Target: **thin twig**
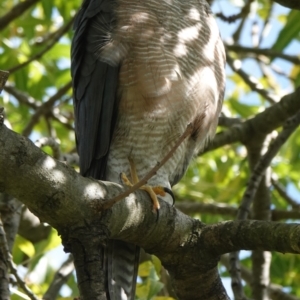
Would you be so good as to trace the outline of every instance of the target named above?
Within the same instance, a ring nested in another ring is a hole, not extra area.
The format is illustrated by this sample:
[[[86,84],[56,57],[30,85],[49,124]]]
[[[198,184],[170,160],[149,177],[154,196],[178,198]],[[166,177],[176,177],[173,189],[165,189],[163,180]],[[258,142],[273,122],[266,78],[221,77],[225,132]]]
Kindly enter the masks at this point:
[[[39,299],[30,289],[20,277],[17,272],[17,269],[14,263],[13,263],[11,254],[10,254],[6,238],[6,234],[4,230],[4,226],[3,225],[1,217],[0,220],[0,246],[3,256],[7,263],[10,269],[12,274],[14,275],[16,279],[18,284],[29,298],[33,300],[39,300]]]
[[[230,259],[229,264],[230,265],[228,270],[230,274],[231,280],[231,285],[234,296],[236,300],[247,300],[247,299],[244,293],[243,288],[241,276],[241,268],[239,258],[239,252],[233,252],[229,254]]]
[[[24,104],[30,107],[30,108],[37,109],[42,103],[35,99],[31,96],[26,93],[21,91],[10,85],[9,84],[4,87],[4,90],[15,98],[20,104]]]
[[[273,104],[278,102],[280,98],[275,95],[270,93],[262,87],[262,86],[258,81],[257,79],[252,76],[250,76],[239,67],[237,67],[234,61],[231,57],[227,51],[226,55],[227,59],[227,62],[234,72],[236,72],[253,91],[255,91],[271,103]]]
[[[248,0],[246,4],[244,6],[242,10],[243,14],[241,21],[235,32],[232,35],[233,40],[237,43],[239,41],[241,34],[242,31],[245,25],[248,15],[249,15],[252,2],[254,2],[254,0]]]
[[[263,27],[260,34],[258,46],[261,45],[261,44],[263,40],[266,36],[268,33],[269,28],[271,25],[270,26],[270,21],[272,14],[274,3],[275,2],[271,1],[269,3],[270,7],[269,5],[268,11],[266,17],[264,21]]]
[[[24,67],[33,61],[38,59],[40,58],[54,46],[58,41],[71,27],[73,23],[74,19],[73,17],[69,22],[65,24],[58,30],[57,30],[56,34],[51,42],[40,52],[30,58],[26,61],[13,67],[9,69],[9,72],[12,73]]]
[[[253,54],[253,56],[264,56],[270,59],[280,58],[288,61],[296,65],[300,65],[300,59],[298,56],[294,55],[290,55],[268,48],[260,48],[246,47],[235,44],[232,45],[226,44],[226,49],[230,51],[233,51],[237,53],[242,54],[240,53],[247,54],[249,58],[249,54]]]
[[[250,11],[250,4],[255,0],[250,0],[242,9],[240,12],[241,13],[230,15],[231,16],[226,16],[222,13],[216,13],[216,17],[218,17],[223,21],[230,23],[232,23],[238,20],[239,19],[244,17],[248,15]]]
[[[70,89],[72,85],[71,81],[57,91],[56,93],[40,106],[32,116],[29,123],[27,125],[24,129],[22,133],[24,136],[28,136],[31,132],[36,123],[38,122],[40,117],[44,114],[47,114],[51,109],[55,102],[61,97]]]
[[[205,203],[183,200],[176,198],[177,200],[176,204],[176,208],[188,215],[203,214],[217,215],[233,217],[237,216],[238,208],[227,204],[221,203]],[[290,210],[284,210],[272,209],[271,212],[271,220],[276,221],[292,219],[300,219],[300,209]],[[252,219],[253,217],[252,213],[250,213],[249,218]]]
[[[0,22],[0,30],[4,29],[10,22],[17,18],[33,5],[38,2],[40,1],[38,0],[25,0],[27,1],[22,1],[20,2],[8,11],[9,12],[2,16],[1,15]]]
[[[299,203],[290,197],[285,190],[285,189],[276,179],[272,177],[271,179],[272,185],[273,185],[275,189],[282,198],[286,200],[287,203],[291,205],[293,209],[299,209],[300,207],[300,203]]]
[[[268,287],[269,292],[272,300],[300,300],[300,298],[291,295],[284,292],[282,286],[276,284],[270,283]],[[241,272],[243,280],[249,285],[251,285],[253,279],[253,275],[250,270],[243,266],[241,266]],[[230,266],[229,255],[226,254],[221,256],[220,262],[229,270]]]
[[[192,123],[188,124],[186,129],[182,135],[180,137],[176,143],[162,160],[156,164],[154,168],[153,168],[146,174],[144,178],[124,192],[113,198],[104,203],[102,209],[108,209],[114,205],[114,204],[123,199],[141,187],[146,184],[149,179],[156,174],[156,173],[172,156],[176,150],[187,137],[192,133],[193,129],[193,128]]]
[[[61,288],[67,281],[72,274],[74,270],[73,258],[70,254],[67,260],[66,260],[55,274],[53,279],[49,287],[43,297],[43,300],[49,300],[56,299]]]

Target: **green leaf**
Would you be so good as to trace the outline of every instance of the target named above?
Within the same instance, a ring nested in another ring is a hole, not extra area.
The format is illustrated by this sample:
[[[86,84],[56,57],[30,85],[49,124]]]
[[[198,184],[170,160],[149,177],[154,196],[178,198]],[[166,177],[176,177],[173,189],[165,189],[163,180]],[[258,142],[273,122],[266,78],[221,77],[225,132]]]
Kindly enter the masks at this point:
[[[300,11],[295,10],[291,10],[287,18],[287,22],[283,28],[280,32],[272,48],[273,50],[282,51],[285,47],[289,45],[290,42],[294,39],[299,37],[300,27]]]
[[[249,117],[253,115],[254,111],[256,111],[256,107],[249,105],[248,105],[241,103],[240,102],[233,99],[232,100],[230,103],[232,108],[237,114],[243,118],[245,118]]]
[[[160,274],[162,265],[161,264],[161,260],[160,262],[159,258],[154,255],[152,255],[152,260],[155,270],[157,274]]]
[[[151,279],[147,279],[145,283],[143,284],[139,284],[137,285],[136,294],[140,300],[149,300],[151,299],[159,293],[162,288],[163,288],[164,284],[158,281]]]
[[[52,14],[53,2],[54,1],[46,0],[42,0],[41,3],[43,8],[44,14],[47,20],[50,20]]]
[[[14,246],[13,253],[17,250],[15,249],[19,249],[25,254],[29,257],[33,257],[35,253],[35,249],[32,243],[26,239],[22,237],[19,235],[17,235],[15,241]]]
[[[147,284],[149,287],[149,292],[147,300],[148,299],[152,299],[152,297],[156,295],[160,292],[164,285],[164,284],[158,281],[156,281],[152,279],[148,279],[148,283]]]
[[[150,274],[152,267],[153,269],[153,263],[152,265],[151,261],[146,261],[142,263],[139,266],[138,272],[138,276],[143,277],[148,277]]]

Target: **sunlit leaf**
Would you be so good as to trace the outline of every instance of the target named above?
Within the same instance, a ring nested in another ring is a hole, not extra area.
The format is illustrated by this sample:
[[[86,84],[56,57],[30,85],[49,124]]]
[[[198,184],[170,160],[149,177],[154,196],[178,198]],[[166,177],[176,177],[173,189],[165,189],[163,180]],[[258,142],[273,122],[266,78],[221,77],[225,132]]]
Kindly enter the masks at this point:
[[[158,257],[157,257],[154,255],[152,255],[152,261],[155,268],[155,270],[157,274],[160,274],[161,270],[162,267],[161,262]]]
[[[300,27],[300,21],[299,23],[300,17],[300,11],[295,10],[291,10],[287,18],[287,22],[283,28],[280,32],[275,42],[272,47],[273,50],[281,51],[282,50],[294,39],[299,37]]]
[[[138,276],[143,277],[148,277],[150,274],[152,267],[153,269],[153,263],[152,265],[151,261],[147,261],[143,262],[143,263],[139,265]]]
[[[32,243],[29,241],[25,239],[19,235],[17,235],[15,240],[14,247],[15,248],[19,249],[29,257],[32,257],[35,253],[35,249]],[[13,252],[15,251],[14,249]]]

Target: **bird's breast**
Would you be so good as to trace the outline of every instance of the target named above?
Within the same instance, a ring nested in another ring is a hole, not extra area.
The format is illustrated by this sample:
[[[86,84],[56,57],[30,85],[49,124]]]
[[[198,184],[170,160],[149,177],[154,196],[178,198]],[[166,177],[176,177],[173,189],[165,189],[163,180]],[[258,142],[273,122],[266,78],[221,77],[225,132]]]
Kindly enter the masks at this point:
[[[108,62],[120,64],[119,80],[118,84],[119,114],[111,146],[108,162],[108,180],[117,181],[120,171],[129,174],[128,156],[132,158],[136,165],[140,178],[168,153],[185,130],[187,125],[191,123],[196,127],[192,137],[187,138],[179,147],[171,158],[157,173],[152,181],[167,183],[171,182],[175,177],[181,177],[192,155],[208,138],[214,134],[223,97],[224,87],[224,49],[215,23],[210,13],[206,1],[202,0],[181,1],[177,0],[171,1],[154,0],[148,1],[126,0],[118,0],[116,8],[116,26],[112,34],[112,39],[102,51],[102,59]]]

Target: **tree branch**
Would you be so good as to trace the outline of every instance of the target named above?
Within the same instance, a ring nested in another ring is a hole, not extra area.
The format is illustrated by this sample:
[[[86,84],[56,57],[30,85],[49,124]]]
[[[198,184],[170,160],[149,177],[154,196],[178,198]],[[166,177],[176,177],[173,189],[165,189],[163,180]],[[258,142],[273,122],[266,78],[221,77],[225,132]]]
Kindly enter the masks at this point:
[[[226,216],[233,218],[237,216],[238,208],[227,204],[221,203],[205,203],[190,201],[177,201],[176,204],[177,209],[188,215],[203,214],[208,213],[206,214]],[[300,219],[300,209],[290,210],[281,210],[275,209],[271,211],[271,220],[276,221],[292,219],[296,220]],[[249,217],[253,218],[251,211]]]
[[[60,28],[58,29],[56,33],[53,37],[53,40],[41,51],[30,58],[26,61],[11,68],[8,71],[11,73],[15,72],[20,69],[24,67],[33,61],[38,59],[40,58],[54,46],[58,41],[71,27],[73,23],[74,19],[74,17],[70,20]]]
[[[281,126],[288,118],[293,116],[296,112],[300,110],[300,87],[292,93],[285,96],[277,103],[266,109],[252,118],[247,120],[240,125],[233,126],[227,130],[217,134],[215,137],[204,150],[203,153],[216,149],[225,145],[234,143],[239,142],[246,144],[248,140],[249,136],[266,135],[270,133],[277,128]]]
[[[283,287],[280,286],[276,284],[271,284],[268,286],[269,294],[272,300],[300,300],[299,298],[288,294],[282,291]],[[242,266],[241,267],[241,272],[243,280],[245,280],[248,285],[250,286],[252,282],[253,278],[253,276],[250,271],[246,268]],[[221,258],[221,262],[229,271],[230,267],[229,255],[223,255]]]
[[[10,269],[12,274],[14,275],[18,283],[18,284],[23,290],[29,298],[29,299],[34,300],[39,300],[39,299],[28,287],[25,283],[20,277],[17,272],[17,269],[14,264],[9,250],[6,238],[6,236],[2,222],[1,218],[0,220],[0,237],[1,253],[6,262]]]
[[[260,48],[246,47],[238,45],[232,45],[226,44],[226,48],[230,51],[233,51],[239,53],[247,54],[247,58],[248,58],[250,53],[256,56],[262,55],[269,58],[280,58],[288,61],[296,65],[300,65],[300,59],[298,56],[294,55],[289,55],[282,52],[271,50],[273,49],[265,48]]]
[[[52,108],[55,102],[61,97],[71,88],[72,84],[73,83],[69,82],[58,90],[58,91],[45,102],[40,106],[38,108],[32,116],[29,123],[27,125],[24,129],[22,133],[25,136],[29,136],[33,128],[43,114],[47,114]]]
[[[295,9],[300,10],[300,4],[298,0],[274,0],[274,2],[276,2],[282,5],[283,6],[287,7],[291,9]]]
[[[28,9],[33,5],[38,2],[40,1],[38,0],[28,0],[20,2],[11,9],[10,8],[9,12],[4,15],[0,18],[0,30],[4,29],[10,22],[17,18],[21,15]]]
[[[1,93],[5,85],[9,75],[9,72],[7,71],[0,70],[0,93]]]
[[[272,255],[271,252],[260,250],[256,250],[251,253],[253,279],[251,284],[252,290],[252,297],[255,299],[267,299],[269,293],[268,288],[270,280],[270,267]],[[252,208],[253,215],[253,219],[258,220],[264,220],[268,221],[271,220],[271,205],[272,203],[270,189],[270,179],[271,171],[270,167],[266,167],[266,169],[259,184],[254,196]],[[252,174],[256,166],[260,161],[261,157],[267,150],[270,145],[271,139],[271,133],[264,138],[261,139],[253,137],[248,140],[247,147],[249,166]]]
[[[228,52],[226,54],[226,60],[231,69],[239,75],[250,88],[251,90],[256,92],[269,102],[273,104],[278,102],[279,98],[276,95],[272,94],[265,89],[263,87],[255,77],[249,75],[245,72],[244,72],[240,66],[236,64],[237,60],[232,59]]]
[[[70,255],[68,259],[61,265],[60,269],[56,272],[52,282],[51,283],[49,287],[43,297],[43,300],[49,300],[56,299],[62,286],[66,283],[69,278],[74,270],[73,257]]]
[[[299,244],[300,226],[291,224],[282,224],[254,221],[234,221],[208,226],[181,213],[176,209],[161,200],[160,220],[156,221],[156,214],[152,213],[152,205],[147,193],[139,190],[114,205],[110,210],[102,211],[103,204],[125,189],[116,183],[98,181],[82,177],[72,169],[48,156],[27,139],[9,130],[3,124],[0,128],[0,191],[9,193],[24,202],[42,221],[50,224],[58,230],[62,237],[66,250],[70,251],[76,255],[79,248],[84,250],[85,255],[89,255],[89,249],[92,245],[85,246],[88,241],[97,241],[102,244],[109,238],[119,239],[139,245],[160,258],[163,264],[169,271],[178,295],[180,299],[194,299],[201,294],[203,299],[228,299],[219,277],[217,269],[218,258],[220,254],[241,249],[259,249],[274,250],[282,252],[300,253]],[[90,263],[101,270],[101,262],[94,256],[83,256],[84,260],[79,264],[81,257],[75,260],[78,278],[79,289],[83,283],[85,288],[89,287],[95,289],[96,284],[92,284],[93,275],[100,275],[88,272]],[[95,256],[99,244],[93,243],[93,252]],[[100,280],[96,277],[94,283]]]
[[[31,108],[36,109],[42,104],[42,103],[25,93],[17,89],[11,85],[7,84],[4,88],[5,91],[14,97],[18,100],[20,104],[24,104]]]
[[[271,179],[272,185],[273,185],[275,189],[278,193],[288,204],[292,206],[293,209],[298,210],[299,210],[300,204],[300,203],[295,200],[287,194],[283,185],[281,185],[281,183],[274,178],[274,175]]]
[[[270,146],[268,150],[261,158],[256,165],[251,176],[249,183],[243,197],[237,218],[240,219],[246,219],[248,215],[249,209],[254,197],[262,177],[264,175],[265,171],[270,164],[272,160],[275,156],[282,146],[299,125],[300,121],[300,110],[296,115],[288,120],[284,126],[281,132]]]

